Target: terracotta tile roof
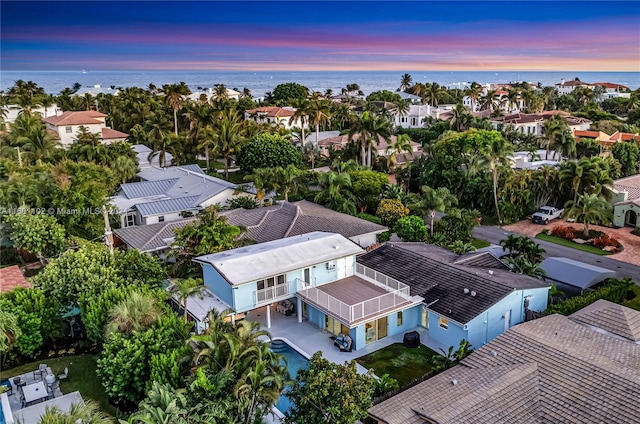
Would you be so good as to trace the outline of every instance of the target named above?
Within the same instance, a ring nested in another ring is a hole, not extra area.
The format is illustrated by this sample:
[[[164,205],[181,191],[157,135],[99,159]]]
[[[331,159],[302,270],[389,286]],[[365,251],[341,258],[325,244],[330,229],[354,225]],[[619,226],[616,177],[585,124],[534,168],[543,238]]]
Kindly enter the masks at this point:
[[[615,141],[613,142],[622,141],[631,141],[633,140],[640,141],[640,135],[638,134],[626,133],[617,131],[610,137],[610,141]]]
[[[640,342],[640,312],[611,302],[603,299],[599,300],[569,316],[573,321],[601,329],[634,342]]]
[[[604,87],[606,89],[612,88],[613,89],[624,90],[628,90],[628,87],[623,85],[613,83],[605,82],[596,82],[591,84],[591,85]]]
[[[15,265],[0,269],[0,293],[7,292],[19,287],[29,288],[31,285],[26,279],[23,274],[19,266]]]
[[[513,327],[467,357],[458,365],[371,408],[369,413],[387,423],[426,422],[420,417],[429,417],[439,423],[491,424],[504,423],[576,423],[606,423],[637,424],[640,413],[640,404],[637,397],[640,392],[640,345],[602,332],[575,322],[570,318],[558,315],[551,315]]]
[[[579,130],[575,130],[574,132],[574,136],[578,137],[593,138],[598,138],[600,134],[599,131],[589,131]]]
[[[122,132],[109,128],[102,128],[102,138],[103,140],[114,139],[124,138],[128,137],[129,134]]]
[[[262,114],[268,117],[292,117],[295,113],[295,109],[291,108],[285,108],[273,106],[267,106],[265,107],[260,107],[255,109],[247,110],[245,112],[251,115],[254,114]]]
[[[572,87],[580,86],[584,86],[593,85],[582,81],[569,80],[571,81],[564,81],[566,82],[562,83],[563,82],[555,84],[557,86],[574,86]]]
[[[104,118],[108,115],[94,111],[68,111],[60,115],[50,117],[43,119],[44,122],[52,125],[59,126],[81,125],[98,124],[105,123],[102,121],[95,118]]]
[[[332,145],[341,147],[345,147],[350,141],[359,142],[358,141],[361,135],[357,133],[353,135],[351,141],[348,134],[332,137],[327,138],[318,141],[318,146],[328,147]],[[376,150],[381,151],[389,149],[391,144],[395,143],[397,137],[392,135],[390,138],[390,143],[386,141],[383,137],[378,137],[378,144],[373,144],[373,149]],[[422,147],[419,143],[411,141],[412,148],[415,150],[419,150]]]
[[[592,122],[585,118],[575,117],[564,111],[544,111],[540,113],[530,114],[518,113],[495,118],[491,121],[501,124],[524,124],[540,122],[550,119],[555,115],[559,115],[564,117],[568,125],[570,126],[586,124],[590,124]]]

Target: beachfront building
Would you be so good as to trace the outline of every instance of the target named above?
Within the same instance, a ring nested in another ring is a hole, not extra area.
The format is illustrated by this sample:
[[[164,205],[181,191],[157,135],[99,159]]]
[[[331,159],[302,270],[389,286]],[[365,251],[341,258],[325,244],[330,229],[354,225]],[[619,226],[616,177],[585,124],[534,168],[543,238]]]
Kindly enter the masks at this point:
[[[465,254],[460,256],[440,247],[423,243],[388,243],[357,258],[357,267],[362,266],[366,273],[380,273],[409,287],[410,295],[425,298],[418,315],[405,316],[412,326],[421,326],[427,330],[428,338],[446,346],[458,346],[461,339],[467,340],[476,348],[482,346],[512,327],[529,319],[537,312],[543,311],[547,308],[549,284],[528,276],[511,272],[508,266],[488,252],[477,252]]]
[[[425,118],[430,118],[437,119],[442,112],[439,108],[428,105],[414,104],[410,104],[407,112],[403,114],[397,113],[393,113],[393,124],[395,127],[410,128],[424,128]]]
[[[184,165],[163,168],[156,166],[150,166],[140,171],[137,175],[141,181],[137,182],[121,184],[117,195],[111,198],[111,204],[119,213],[122,227],[126,227],[174,221],[186,217],[195,215],[201,210],[209,206],[218,204],[225,205],[227,201],[236,195],[237,186],[224,180],[206,175],[198,165]]]
[[[41,106],[31,108],[32,115],[38,113],[44,118],[55,116],[62,113],[62,109],[61,109],[55,104],[52,105],[45,108]],[[2,109],[5,113],[4,120],[5,123],[13,123],[21,112],[23,111],[23,107],[19,105],[7,105]]]
[[[62,146],[67,147],[74,143],[81,128],[85,127],[90,133],[98,135],[104,144],[108,144],[116,142],[126,141],[128,134],[107,127],[105,121],[107,115],[96,111],[69,111],[42,119],[48,130],[55,132],[59,139]]]
[[[336,149],[344,149],[350,142],[359,143],[359,134],[356,133],[350,138],[348,134],[325,138],[317,143],[321,154],[327,156],[331,148]],[[378,143],[374,143],[372,147],[372,155],[388,158],[394,153],[394,146],[397,140],[397,136],[391,136],[388,141],[381,137],[379,137]],[[419,143],[411,141],[411,152],[396,152],[396,164],[401,165],[412,161],[422,155],[422,147]]]
[[[499,117],[491,118],[491,123],[495,129],[500,129],[512,124],[514,129],[524,134],[529,134],[541,137],[543,136],[544,123],[555,115],[561,115],[565,120],[571,131],[587,131],[592,123],[589,119],[572,116],[567,112],[557,110],[545,111],[538,113],[530,114],[518,113]]]
[[[209,88],[205,90],[199,90],[192,93],[188,95],[188,99],[195,102],[203,102],[207,103],[212,101],[216,99],[216,95],[213,88]],[[226,88],[226,97],[231,100],[239,100],[242,95],[241,93],[237,91],[232,89]]]
[[[572,93],[576,88],[581,87],[585,88],[594,89],[595,85],[583,82],[576,78],[575,80],[565,81],[565,79],[561,79],[560,83],[555,83],[555,87],[559,95],[566,95]]]
[[[300,323],[306,320],[321,329],[337,336],[342,333],[351,336],[351,349],[359,350],[380,339],[404,332],[414,327],[420,313],[422,297],[410,295],[408,286],[362,265],[356,265],[356,255],[365,253],[361,247],[341,235],[324,232],[313,232],[301,235],[199,257],[193,260],[202,265],[205,284],[210,292],[238,314],[244,314],[249,320],[257,309],[264,308],[267,329],[271,327],[271,314],[278,313],[289,315]]]
[[[613,187],[614,196],[612,200],[613,208],[613,224],[617,227],[632,227],[640,229],[640,174],[635,175],[615,180]]]
[[[245,120],[252,120],[258,123],[267,123],[276,126],[280,126],[285,129],[292,129],[295,127],[301,128],[302,122],[300,118],[295,118],[291,120],[294,116],[296,112],[296,108],[290,107],[266,106],[248,110],[245,111]],[[306,117],[305,122],[308,122],[308,117]]]
[[[637,423],[640,412],[637,396],[640,391],[640,312],[603,300],[598,301],[567,317],[555,314],[516,326],[482,347],[473,345],[476,350],[457,365],[378,404],[369,409],[370,422],[382,424],[425,423],[504,424],[521,423],[611,423],[628,424]]]
[[[96,84],[91,86],[83,86],[76,91],[76,92],[71,95],[76,96],[84,96],[89,95],[95,97],[99,95],[113,95],[115,96],[119,94],[120,90],[114,86],[104,87],[100,84]]]
[[[525,108],[526,105],[523,97],[519,95],[514,98],[509,98],[510,92],[508,91],[514,88],[512,84],[486,84],[482,86],[482,90],[477,99],[467,95],[463,96],[462,103],[464,106],[472,112],[481,112],[481,99],[487,96],[490,91],[494,91],[494,100],[492,106],[496,106],[503,114],[511,114],[518,113]],[[532,88],[536,87],[530,84],[528,85]]]

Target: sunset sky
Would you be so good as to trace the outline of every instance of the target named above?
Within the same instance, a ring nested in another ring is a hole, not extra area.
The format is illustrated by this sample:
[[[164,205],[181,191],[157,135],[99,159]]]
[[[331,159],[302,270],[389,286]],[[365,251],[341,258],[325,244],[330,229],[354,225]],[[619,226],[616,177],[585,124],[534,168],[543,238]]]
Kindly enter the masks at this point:
[[[179,2],[161,1],[132,2],[108,1],[57,2],[1,1],[1,70],[67,70],[76,69],[115,70],[137,69],[152,70],[507,70],[640,71],[640,1],[603,1],[535,2],[505,1],[317,2],[295,1],[228,2],[216,1]]]

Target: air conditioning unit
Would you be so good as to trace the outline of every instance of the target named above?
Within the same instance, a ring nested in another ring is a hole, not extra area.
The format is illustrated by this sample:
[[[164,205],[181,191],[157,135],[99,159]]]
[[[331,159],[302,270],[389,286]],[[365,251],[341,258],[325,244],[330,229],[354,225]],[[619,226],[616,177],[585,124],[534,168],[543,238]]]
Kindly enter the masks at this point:
[[[327,262],[329,263],[326,263],[326,269],[329,270],[335,270],[336,266],[335,263],[331,262]]]

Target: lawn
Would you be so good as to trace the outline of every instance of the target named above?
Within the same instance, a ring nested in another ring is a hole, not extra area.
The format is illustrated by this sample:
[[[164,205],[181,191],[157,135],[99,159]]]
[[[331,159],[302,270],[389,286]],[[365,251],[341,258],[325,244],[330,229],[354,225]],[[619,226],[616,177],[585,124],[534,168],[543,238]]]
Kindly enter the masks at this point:
[[[490,242],[481,239],[473,238],[471,244],[477,249],[488,247],[492,244]]]
[[[362,357],[356,359],[357,362],[367,369],[373,369],[375,374],[379,376],[386,374],[396,379],[401,387],[431,371],[431,357],[439,354],[423,345],[418,348],[407,348],[401,343],[396,343]]]
[[[69,370],[68,380],[61,380],[60,387],[63,394],[67,394],[75,391],[79,391],[84,399],[91,399],[98,403],[101,409],[114,417],[118,415],[117,409],[109,403],[108,397],[101,383],[101,379],[96,375],[96,357],[91,354],[86,354],[82,355],[77,355],[45,359],[2,371],[2,379],[9,378],[38,369],[38,365],[45,362],[52,370],[55,375],[62,374],[66,366]]]
[[[244,184],[249,183],[243,179],[247,174],[240,171],[235,171],[237,172],[229,172],[229,177],[228,181],[235,184]],[[220,178],[224,178],[223,174],[220,174]]]
[[[603,256],[610,255],[611,253],[602,250],[590,245],[583,245],[558,237],[542,233],[536,234],[536,238],[575,249]]]
[[[636,298],[626,301],[623,302],[622,305],[630,308],[633,309],[640,311],[640,286],[636,285],[635,285],[629,290],[632,291],[636,294]]]

